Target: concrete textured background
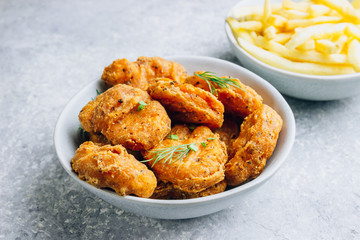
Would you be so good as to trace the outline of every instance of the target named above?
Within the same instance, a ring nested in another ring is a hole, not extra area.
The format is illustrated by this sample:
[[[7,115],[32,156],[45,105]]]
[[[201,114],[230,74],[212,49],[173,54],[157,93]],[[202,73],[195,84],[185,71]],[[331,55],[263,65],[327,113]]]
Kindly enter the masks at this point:
[[[238,0],[167,1],[163,0],[81,1],[0,0],[0,168],[0,239],[360,239],[360,96],[337,101],[319,102],[304,101],[285,97],[295,114],[297,130],[296,139],[292,152],[283,166],[267,184],[234,206],[212,215],[193,219],[172,221],[152,219],[125,212],[112,206],[84,190],[69,177],[59,163],[54,149],[53,134],[57,118],[69,99],[81,89],[100,75],[104,67],[117,58],[135,59],[139,56],[201,55],[215,57],[238,63],[227,42],[224,31],[224,17],[228,11]]]

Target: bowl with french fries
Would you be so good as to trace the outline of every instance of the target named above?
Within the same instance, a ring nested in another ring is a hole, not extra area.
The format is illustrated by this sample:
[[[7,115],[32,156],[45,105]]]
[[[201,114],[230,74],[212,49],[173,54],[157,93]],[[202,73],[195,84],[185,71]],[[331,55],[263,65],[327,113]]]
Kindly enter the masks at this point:
[[[283,94],[301,99],[312,100],[335,100],[354,96],[360,93],[360,0],[354,0],[350,2],[346,0],[304,0],[300,1],[290,0],[245,0],[240,2],[231,9],[226,18],[225,28],[229,42],[236,56],[242,65],[267,80]]]

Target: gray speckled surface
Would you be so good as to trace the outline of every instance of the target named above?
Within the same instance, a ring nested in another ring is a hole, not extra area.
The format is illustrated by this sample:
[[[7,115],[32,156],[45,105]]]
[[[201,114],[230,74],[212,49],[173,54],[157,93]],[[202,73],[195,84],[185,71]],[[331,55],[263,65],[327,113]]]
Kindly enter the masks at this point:
[[[228,45],[223,28],[225,14],[238,0],[167,1],[163,0],[147,1],[56,1],[18,0],[14,1],[0,1],[0,136],[0,239],[225,239],[360,239],[360,96],[339,101],[321,102],[312,102],[286,98],[295,114],[297,129],[296,139],[292,152],[283,166],[267,184],[233,207],[212,215],[194,219],[173,221],[151,219],[135,215],[119,210],[84,190],[69,177],[58,162],[53,143],[53,133],[57,117],[69,99],[83,87],[100,75],[104,67],[117,58],[135,59],[139,56],[200,55],[216,57],[238,63]]]

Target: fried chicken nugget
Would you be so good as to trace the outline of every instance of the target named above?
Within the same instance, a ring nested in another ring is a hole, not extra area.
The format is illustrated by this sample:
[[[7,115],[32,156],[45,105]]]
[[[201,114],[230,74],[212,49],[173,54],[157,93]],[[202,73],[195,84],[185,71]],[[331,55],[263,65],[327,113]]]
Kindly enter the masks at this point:
[[[281,130],[283,121],[279,114],[270,107],[264,104],[264,105],[256,110],[243,120],[239,136],[233,143],[233,147],[236,155],[225,165],[226,169],[225,173],[226,175],[226,180],[229,186],[236,186],[248,180],[254,179],[262,172],[267,160],[272,154],[275,148],[279,134]]]
[[[190,84],[181,84],[174,81],[170,81],[167,79],[157,79],[154,83],[150,85],[148,91],[151,97],[159,101],[170,113],[172,119],[183,122],[201,124],[213,129],[215,129],[222,126],[223,121],[224,105],[219,101],[210,93],[194,86]]]
[[[220,138],[220,140],[224,142],[226,146],[228,155],[229,158],[231,156],[229,155],[233,152],[232,145],[233,141],[238,137],[240,129],[239,126],[241,124],[239,124],[233,119],[228,116],[225,116],[224,121],[222,127],[214,130],[214,134],[215,133],[219,134]]]
[[[73,170],[78,173],[79,178],[98,188],[111,188],[118,194],[122,196],[132,194],[146,198],[150,197],[153,193],[157,185],[157,180],[153,172],[148,169],[146,165],[136,160],[135,157],[127,153],[126,149],[120,145],[114,146],[107,145],[99,146],[89,141],[84,143],[76,150],[75,155],[71,160]]]
[[[213,133],[207,126],[198,126],[192,133],[185,125],[175,125],[169,136],[153,149],[149,151],[144,152],[144,158],[148,160],[147,164],[152,169],[159,180],[166,183],[169,182],[173,184],[173,187],[179,190],[191,193],[196,193],[204,190],[224,180],[224,165],[227,160],[226,145],[220,140],[218,135]],[[166,150],[175,148],[171,159],[172,163],[165,160],[171,155],[164,154]],[[174,140],[169,137],[175,133],[179,136],[179,140]],[[176,161],[177,157],[181,154],[184,154],[184,158]]]
[[[89,102],[81,111],[79,115],[79,119],[82,126],[85,131],[104,135],[111,143],[115,145],[119,144],[128,149],[140,151],[150,149],[159,143],[171,130],[171,121],[164,108],[159,102],[152,100],[148,93],[140,89],[122,84],[118,84],[101,94],[94,100]]]
[[[152,79],[156,78],[161,77],[169,78],[175,81],[180,83],[184,82],[187,76],[187,72],[183,66],[173,61],[169,61],[164,59],[160,57],[139,57],[136,62],[132,62],[126,59],[117,59],[110,65],[105,68],[102,75],[102,79],[107,85],[112,86],[120,83],[130,85],[134,87],[139,88],[143,90],[147,90],[148,84],[152,82]]]
[[[213,195],[225,191],[227,185],[225,180],[222,181],[202,191],[193,193],[192,192],[188,192],[182,191],[173,187],[173,184],[169,182],[165,183],[160,181],[157,186],[153,194],[150,198],[157,199],[188,199],[202,197]]]
[[[228,88],[221,88],[217,83],[213,84],[216,90],[218,100],[223,103],[226,113],[230,113],[240,117],[245,117],[247,116],[261,106],[263,100],[261,96],[257,94],[255,90],[248,86],[244,84],[239,80],[235,78],[231,78],[231,80],[239,84],[239,88],[229,85],[228,84]],[[185,82],[193,85],[193,86],[201,88],[207,91],[210,91],[209,84],[202,78],[196,75],[188,77]],[[201,75],[205,72],[199,71],[194,73]]]

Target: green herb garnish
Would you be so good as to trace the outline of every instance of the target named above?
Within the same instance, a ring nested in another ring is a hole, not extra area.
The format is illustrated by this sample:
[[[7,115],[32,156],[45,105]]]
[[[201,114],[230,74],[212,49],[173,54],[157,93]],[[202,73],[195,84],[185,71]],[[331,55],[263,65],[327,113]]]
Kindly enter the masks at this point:
[[[144,109],[144,108],[147,104],[143,101],[139,101],[138,103],[139,105],[137,110],[139,111]]]
[[[153,154],[154,152],[155,156],[149,159],[141,161],[142,162],[148,162],[154,160],[154,161],[151,167],[152,167],[158,162],[162,160],[165,164],[166,163],[170,164],[177,161],[180,161],[180,165],[183,159],[188,155],[190,151],[195,151],[195,153],[198,149],[198,146],[194,143],[188,143],[190,144],[185,144],[179,145],[163,148],[157,148],[159,149],[148,151]]]
[[[83,129],[81,125],[78,127],[79,136],[80,134],[80,139],[82,142],[86,141],[89,137],[88,131],[87,133],[84,129]]]
[[[96,92],[97,96],[103,93],[104,92],[102,92],[97,89],[96,88]],[[93,102],[95,99],[95,98],[91,98]]]
[[[189,149],[195,151],[195,152],[199,149],[197,145],[195,143],[191,143],[188,147]]]
[[[78,131],[84,131],[84,130],[81,125],[78,127]]]
[[[207,146],[205,142],[201,142],[201,145],[205,147]]]
[[[207,138],[207,140],[215,140],[217,138],[213,137],[211,138]]]
[[[179,140],[179,139],[178,135],[172,134],[170,135],[170,139],[175,140]]]
[[[229,85],[244,91],[238,82],[233,79],[223,77],[223,78],[215,76],[213,72],[205,71],[207,72],[199,73],[201,74],[195,73],[193,73],[197,76],[206,81],[212,94],[217,95],[216,85],[220,87],[221,88],[227,88],[230,86]]]

